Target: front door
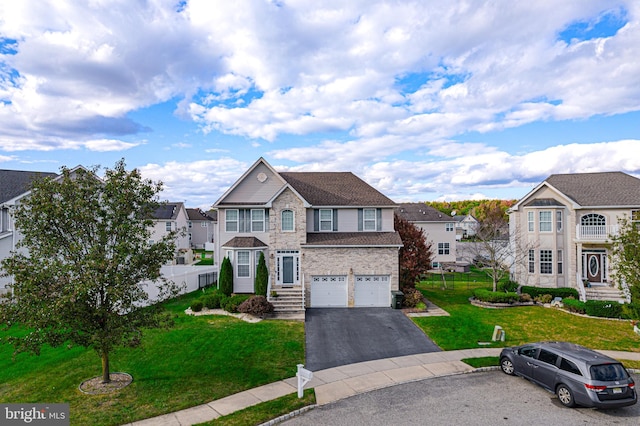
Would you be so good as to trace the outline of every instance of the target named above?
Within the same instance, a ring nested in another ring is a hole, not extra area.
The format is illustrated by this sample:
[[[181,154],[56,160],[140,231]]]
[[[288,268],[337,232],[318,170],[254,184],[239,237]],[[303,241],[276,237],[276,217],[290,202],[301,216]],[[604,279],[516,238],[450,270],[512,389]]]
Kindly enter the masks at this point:
[[[295,250],[279,250],[275,253],[277,254],[276,273],[276,284],[283,286],[292,286],[300,284],[300,260],[299,251]]]
[[[603,259],[603,255],[600,253],[587,253],[585,258],[586,264],[586,270],[587,280],[591,282],[598,283],[603,282],[602,277],[602,269],[604,265]]]

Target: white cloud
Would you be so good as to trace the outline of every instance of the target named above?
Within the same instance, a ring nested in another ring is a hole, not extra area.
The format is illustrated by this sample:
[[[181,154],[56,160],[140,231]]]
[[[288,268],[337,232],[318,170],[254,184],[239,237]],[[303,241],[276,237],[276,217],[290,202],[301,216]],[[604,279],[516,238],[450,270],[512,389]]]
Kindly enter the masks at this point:
[[[83,145],[88,149],[92,151],[102,152],[115,151],[121,151],[125,150],[130,149],[139,145],[144,142],[134,143],[126,142],[118,140],[108,139],[100,139],[98,140],[93,140],[84,142]]]

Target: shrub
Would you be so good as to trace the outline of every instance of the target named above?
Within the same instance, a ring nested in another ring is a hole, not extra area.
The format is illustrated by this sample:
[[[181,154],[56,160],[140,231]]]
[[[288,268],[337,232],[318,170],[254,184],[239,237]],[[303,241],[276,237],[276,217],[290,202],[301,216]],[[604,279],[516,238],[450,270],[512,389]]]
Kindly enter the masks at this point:
[[[519,286],[518,282],[513,281],[509,280],[505,282],[501,282],[498,286],[498,291],[505,292],[516,292]]]
[[[256,271],[256,274],[254,282],[254,290],[257,295],[266,296],[268,284],[268,270],[265,262],[264,253],[260,253],[260,255]]]
[[[221,300],[227,297],[219,290],[215,290],[202,298],[201,299],[205,307],[209,309],[219,309],[221,306]]]
[[[622,304],[621,304],[616,301],[606,301],[590,300],[585,303],[585,312],[587,315],[599,317],[612,318],[622,318],[623,314]]]
[[[526,293],[531,295],[534,299],[538,296],[547,294],[552,296],[552,300],[556,297],[566,298],[569,297],[577,298],[579,297],[577,289],[565,287],[561,288],[547,288],[528,286],[521,286],[521,293]]]
[[[633,303],[629,304],[626,304],[622,305],[623,317],[626,318],[640,320],[640,304],[638,303]]]
[[[192,302],[191,307],[192,312],[198,312],[202,311],[203,307],[204,306],[202,301],[198,300]]]
[[[517,293],[513,292],[495,292],[485,289],[476,289],[474,292],[474,297],[479,300],[484,302],[491,303],[506,303],[511,304],[519,301],[520,297]]]
[[[553,300],[553,296],[550,294],[541,294],[535,297],[534,296],[534,301],[538,303],[544,304],[549,303]]]
[[[586,312],[585,303],[581,301],[571,298],[566,298],[562,300],[565,309],[569,311],[569,312],[573,312],[583,314]]]
[[[221,307],[226,311],[232,313],[238,313],[238,307],[251,296],[245,295],[237,294],[239,295],[233,295],[221,301]]]
[[[251,297],[243,302],[238,306],[238,312],[250,314],[256,316],[262,316],[268,313],[273,312],[274,308],[272,304],[268,301],[266,297],[261,295],[257,295]]]
[[[418,290],[414,288],[404,288],[403,291],[404,295],[403,306],[409,308],[415,308],[418,304],[423,302],[424,298],[423,294]]]
[[[227,296],[231,296],[233,289],[233,269],[229,258],[225,257],[222,262],[220,269],[219,275],[219,287],[220,291]]]
[[[521,295],[520,293],[520,302],[527,303],[532,301],[533,300],[531,296],[532,295],[530,295],[526,293],[522,293]]]

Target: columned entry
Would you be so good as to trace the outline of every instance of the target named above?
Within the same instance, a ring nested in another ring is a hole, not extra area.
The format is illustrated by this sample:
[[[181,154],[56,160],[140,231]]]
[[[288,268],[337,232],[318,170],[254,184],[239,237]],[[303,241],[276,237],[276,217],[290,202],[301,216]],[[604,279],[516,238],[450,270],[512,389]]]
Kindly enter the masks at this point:
[[[582,277],[592,283],[602,283],[607,282],[606,259],[606,250],[596,250],[588,251],[584,250],[582,254]]]
[[[276,250],[276,285],[287,286],[295,286],[300,285],[300,258],[298,250]]]

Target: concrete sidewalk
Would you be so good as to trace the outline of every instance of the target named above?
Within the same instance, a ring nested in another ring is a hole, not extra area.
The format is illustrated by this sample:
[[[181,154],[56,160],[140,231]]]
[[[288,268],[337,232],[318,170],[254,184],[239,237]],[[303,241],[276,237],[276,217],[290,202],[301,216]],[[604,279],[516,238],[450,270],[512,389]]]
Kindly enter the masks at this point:
[[[315,388],[317,405],[323,405],[358,394],[386,387],[429,378],[470,372],[475,370],[460,359],[493,356],[498,356],[503,348],[479,348],[473,349],[428,353],[376,360],[336,367],[314,372],[314,378],[304,388]],[[205,404],[168,414],[131,423],[126,426],[182,426],[191,425],[211,420],[257,404],[297,392],[297,377],[287,379],[245,391]],[[602,350],[603,354],[619,359],[640,361],[640,353]]]

